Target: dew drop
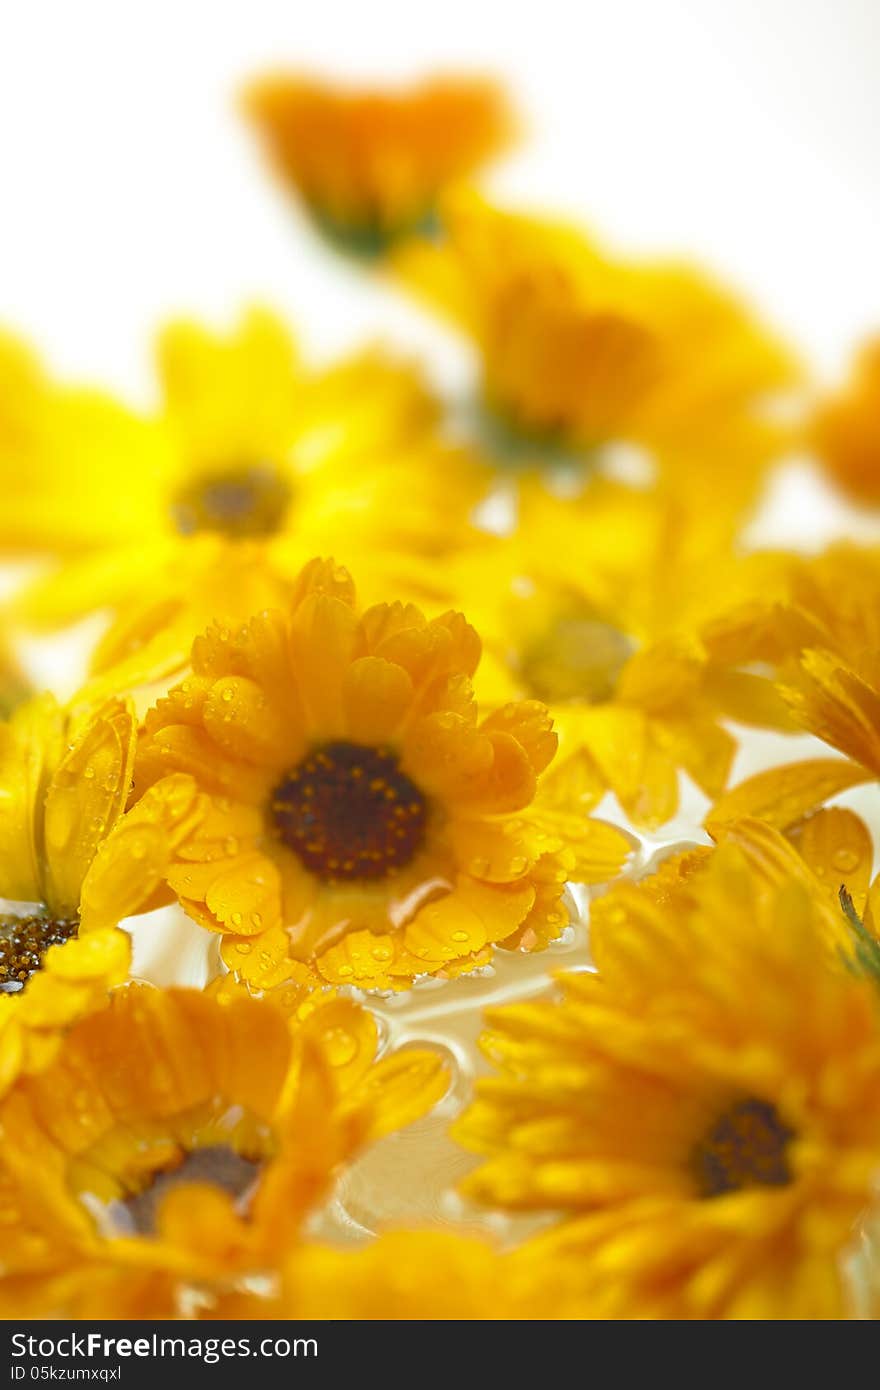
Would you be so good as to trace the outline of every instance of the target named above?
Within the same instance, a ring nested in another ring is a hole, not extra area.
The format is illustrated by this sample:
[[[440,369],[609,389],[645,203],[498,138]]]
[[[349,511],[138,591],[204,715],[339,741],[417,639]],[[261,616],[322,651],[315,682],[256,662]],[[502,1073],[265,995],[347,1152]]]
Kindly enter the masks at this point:
[[[842,848],[833,853],[832,858],[832,862],[835,868],[844,873],[853,871],[857,866],[859,861],[858,856],[853,850]]]
[[[324,1031],[323,1040],[332,1066],[344,1066],[351,1062],[356,1055],[358,1050],[357,1040],[351,1033],[344,1029],[337,1027]]]

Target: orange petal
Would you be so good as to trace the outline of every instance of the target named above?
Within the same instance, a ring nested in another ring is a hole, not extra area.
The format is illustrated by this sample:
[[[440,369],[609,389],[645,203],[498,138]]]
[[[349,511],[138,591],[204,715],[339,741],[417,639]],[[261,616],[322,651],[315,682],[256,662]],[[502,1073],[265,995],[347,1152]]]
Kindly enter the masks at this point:
[[[228,867],[222,868],[208,889],[205,900],[208,910],[227,928],[239,934],[259,934],[264,928],[278,924],[281,919],[281,877],[274,863],[260,852],[254,851],[237,857]]]
[[[863,911],[867,897],[874,854],[870,833],[861,818],[849,809],[831,806],[814,813],[792,832],[791,839],[814,874],[829,890],[837,903],[840,887],[847,889],[859,913]]]
[[[308,596],[295,611],[289,635],[291,664],[310,730],[324,737],[343,736],[345,729],[342,695],[343,683],[348,667],[360,654],[357,618],[350,605],[336,598],[318,594]]]
[[[354,661],[345,672],[343,683],[343,699],[347,732],[354,741],[370,744],[384,742],[393,737],[413,697],[412,681],[404,669],[392,662],[373,656],[367,656]]]
[[[517,740],[527,755],[535,773],[539,774],[545,770],[554,757],[557,747],[557,736],[552,732],[553,722],[546,707],[538,700],[523,700],[509,703],[494,712],[482,722],[481,728],[486,732],[497,731],[508,734]]]
[[[251,680],[240,676],[225,676],[216,681],[205,699],[203,715],[204,727],[220,748],[237,758],[274,768],[295,762],[302,752],[304,740],[294,721],[284,717],[274,704],[268,701],[261,687]]]

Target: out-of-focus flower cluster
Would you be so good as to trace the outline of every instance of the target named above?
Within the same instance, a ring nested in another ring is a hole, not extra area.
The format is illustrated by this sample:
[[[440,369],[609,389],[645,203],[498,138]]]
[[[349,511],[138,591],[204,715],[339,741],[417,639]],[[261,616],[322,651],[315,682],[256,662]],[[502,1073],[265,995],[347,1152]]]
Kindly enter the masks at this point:
[[[880,777],[880,548],[843,541],[824,553],[760,549],[746,542],[777,472],[806,455],[831,494],[880,505],[880,355],[865,347],[848,386],[823,392],[784,341],[729,291],[684,263],[626,259],[580,228],[495,206],[471,182],[516,132],[506,99],[487,81],[436,81],[403,93],[342,91],[283,73],[253,84],[243,106],[278,178],[332,248],[454,321],[476,362],[469,399],[444,400],[419,364],[375,346],[318,369],[269,307],[247,308],[228,332],[174,322],[158,338],[158,405],[146,415],[94,388],[58,381],[12,331],[0,338],[0,551],[10,573],[0,668],[0,1313],[66,1317],[607,1318],[836,1318],[880,1315],[876,1197],[880,1165],[880,901],[867,787]],[[460,1230],[405,1223],[353,1244],[331,1240],[320,1222],[340,1182],[369,1147],[430,1115],[446,1117],[461,1157]],[[489,1012],[481,1080],[463,1104],[441,1049],[388,1034],[386,1010],[421,993],[468,1008],[468,988],[575,939],[564,972]],[[80,621],[87,670],[57,696],[30,687],[32,650],[70,651],[69,630]],[[163,978],[138,965],[138,950],[164,932]],[[572,930],[590,910],[589,949]]]

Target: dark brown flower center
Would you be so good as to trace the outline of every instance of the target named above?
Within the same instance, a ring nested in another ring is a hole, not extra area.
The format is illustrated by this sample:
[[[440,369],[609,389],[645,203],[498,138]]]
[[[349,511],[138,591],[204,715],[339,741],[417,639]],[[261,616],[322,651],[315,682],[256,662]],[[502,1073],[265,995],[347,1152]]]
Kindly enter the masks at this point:
[[[295,852],[307,869],[326,882],[384,879],[409,863],[423,844],[428,809],[422,793],[400,768],[396,754],[389,749],[339,741],[314,748],[276,787],[271,801],[275,827],[282,841]]]
[[[795,1134],[782,1120],[774,1105],[749,1097],[732,1105],[722,1113],[692,1151],[691,1164],[700,1197],[710,1198],[757,1186],[785,1186],[793,1180],[788,1157],[788,1147]]]
[[[0,917],[0,993],[15,993],[23,989],[32,975],[40,969],[46,952],[52,945],[64,943],[77,935],[79,923],[77,919],[56,920],[37,915],[18,917],[5,915]]]
[[[216,533],[231,539],[263,538],[278,532],[293,497],[289,483],[274,465],[267,463],[242,464],[204,474],[188,483],[176,496],[172,505],[174,523],[181,534],[188,535],[204,532]]]
[[[622,670],[634,649],[633,644],[625,634],[613,626],[595,618],[563,617],[527,646],[520,656],[520,672],[533,695],[550,703],[576,699],[598,704],[612,697]]]
[[[156,1233],[158,1206],[171,1189],[185,1183],[212,1184],[239,1200],[246,1199],[257,1180],[260,1169],[260,1163],[244,1157],[225,1145],[218,1145],[195,1149],[187,1153],[175,1167],[156,1172],[142,1191],[124,1201],[129,1224],[140,1234],[151,1235]]]

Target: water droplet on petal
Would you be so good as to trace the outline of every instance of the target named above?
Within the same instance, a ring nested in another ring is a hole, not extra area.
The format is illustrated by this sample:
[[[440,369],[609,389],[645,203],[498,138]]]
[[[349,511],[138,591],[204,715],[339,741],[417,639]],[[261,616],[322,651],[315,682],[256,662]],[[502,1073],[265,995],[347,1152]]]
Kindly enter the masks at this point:
[[[335,1027],[324,1031],[323,1040],[332,1066],[345,1066],[356,1056],[358,1049],[357,1039],[345,1029]]]
[[[834,867],[844,873],[853,871],[857,866],[859,861],[858,856],[853,850],[842,848],[833,853],[832,860]]]

